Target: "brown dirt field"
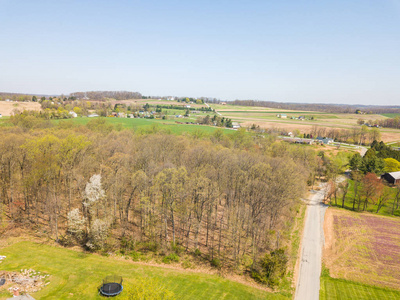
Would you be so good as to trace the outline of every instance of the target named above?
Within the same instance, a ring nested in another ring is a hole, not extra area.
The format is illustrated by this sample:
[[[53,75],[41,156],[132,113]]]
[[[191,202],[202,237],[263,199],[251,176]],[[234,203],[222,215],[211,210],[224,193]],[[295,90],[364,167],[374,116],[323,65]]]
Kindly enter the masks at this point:
[[[35,102],[12,102],[0,101],[0,114],[2,114],[2,116],[11,116],[13,109],[17,109],[21,111],[26,110],[41,110],[41,106],[39,103]]]
[[[398,289],[400,286],[400,233],[398,229],[400,226],[400,218],[394,218],[374,215],[369,213],[356,213],[335,208],[329,208],[326,212],[324,226],[325,238],[325,242],[323,254],[323,261],[330,271],[330,275],[335,278],[343,278],[359,282],[385,287]]]

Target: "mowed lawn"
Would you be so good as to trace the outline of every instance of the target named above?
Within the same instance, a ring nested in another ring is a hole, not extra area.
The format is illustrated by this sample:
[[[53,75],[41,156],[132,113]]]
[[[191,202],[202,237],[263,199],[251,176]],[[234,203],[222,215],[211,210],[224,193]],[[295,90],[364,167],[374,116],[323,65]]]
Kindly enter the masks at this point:
[[[373,299],[386,300],[396,300],[400,299],[400,291],[393,290],[372,286],[354,282],[341,279],[336,279],[329,277],[321,277],[320,300],[343,300],[347,299],[352,300],[369,300]]]
[[[42,273],[50,274],[50,284],[39,292],[31,294],[35,299],[105,299],[98,295],[97,288],[105,276],[115,274],[123,277],[125,289],[123,293],[114,299],[124,299],[124,292],[129,292],[129,285],[133,285],[136,280],[142,278],[154,278],[174,293],[177,299],[289,299],[280,294],[274,294],[222,278],[218,276],[182,270],[176,270],[160,267],[154,267],[119,259],[92,254],[88,254],[67,249],[30,242],[20,242],[1,249],[0,254],[8,257],[0,264],[0,270],[13,271],[18,271],[31,268]],[[4,292],[0,292],[0,299],[7,298]]]

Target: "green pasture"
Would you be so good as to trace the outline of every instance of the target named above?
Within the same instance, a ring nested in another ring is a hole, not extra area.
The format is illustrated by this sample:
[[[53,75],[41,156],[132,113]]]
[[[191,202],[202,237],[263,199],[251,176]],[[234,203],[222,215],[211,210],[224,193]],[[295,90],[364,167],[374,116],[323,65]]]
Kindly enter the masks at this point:
[[[44,274],[49,274],[50,284],[40,291],[32,294],[35,299],[105,299],[98,295],[97,289],[104,277],[108,275],[118,275],[123,277],[124,292],[113,299],[127,299],[126,296],[129,292],[129,286],[133,285],[136,280],[150,278],[155,280],[174,293],[176,299],[188,299],[192,300],[201,299],[289,299],[281,294],[273,294],[214,275],[199,273],[183,270],[177,270],[160,267],[149,266],[126,260],[75,251],[59,247],[55,247],[31,242],[19,242],[10,246],[0,249],[1,255],[8,256],[1,265],[1,270],[10,271],[18,271],[31,268]],[[10,295],[0,289],[0,299],[5,299]]]
[[[105,119],[107,119],[107,123],[114,125],[119,125],[126,129],[132,129],[140,131],[163,131],[174,134],[191,133],[201,132],[208,134],[212,133],[219,128],[210,126],[202,125],[180,124],[175,123],[177,122],[195,122],[196,118],[182,118],[162,120],[163,119],[155,119],[133,118],[112,118],[110,117]],[[74,119],[62,120],[54,120],[53,122],[57,123],[68,122],[73,122],[73,124],[82,125],[86,125],[90,120],[94,120],[96,118],[79,117]],[[233,131],[229,129],[221,129],[226,133],[232,133]]]
[[[321,276],[320,295],[320,300],[347,300],[345,299],[353,300],[368,300],[372,299],[387,300],[393,300],[400,299],[400,291],[382,288],[378,287],[355,282],[350,281],[342,279],[338,279],[332,278],[328,276]]]

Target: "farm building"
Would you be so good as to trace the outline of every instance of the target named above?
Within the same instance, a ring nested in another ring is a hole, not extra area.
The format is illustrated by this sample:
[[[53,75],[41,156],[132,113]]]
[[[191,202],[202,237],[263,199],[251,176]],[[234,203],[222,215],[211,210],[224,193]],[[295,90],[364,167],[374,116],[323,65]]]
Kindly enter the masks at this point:
[[[386,180],[388,182],[392,184],[396,184],[400,183],[400,171],[395,172],[387,173],[386,173],[381,176],[381,178]]]
[[[232,122],[232,127],[233,129],[237,129],[241,127],[239,123],[237,122]]]

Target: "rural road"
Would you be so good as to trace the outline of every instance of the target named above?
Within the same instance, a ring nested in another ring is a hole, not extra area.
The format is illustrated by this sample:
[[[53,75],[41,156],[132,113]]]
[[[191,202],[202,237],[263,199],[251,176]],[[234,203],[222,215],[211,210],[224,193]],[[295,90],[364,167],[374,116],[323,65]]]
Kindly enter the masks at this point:
[[[307,203],[307,208],[306,217],[300,261],[299,272],[296,289],[295,300],[318,300],[319,298],[322,248],[324,240],[323,233],[323,222],[325,211],[327,206],[322,203],[324,197],[325,185],[321,185],[321,190],[314,192]]]

